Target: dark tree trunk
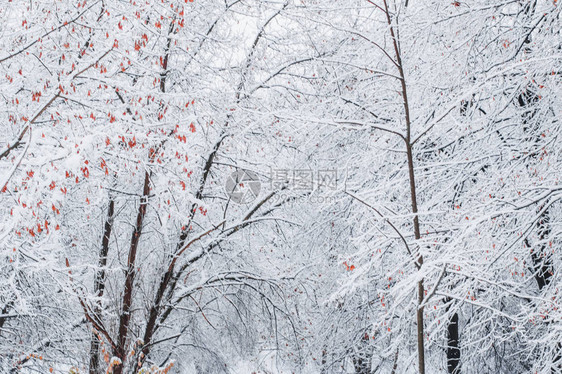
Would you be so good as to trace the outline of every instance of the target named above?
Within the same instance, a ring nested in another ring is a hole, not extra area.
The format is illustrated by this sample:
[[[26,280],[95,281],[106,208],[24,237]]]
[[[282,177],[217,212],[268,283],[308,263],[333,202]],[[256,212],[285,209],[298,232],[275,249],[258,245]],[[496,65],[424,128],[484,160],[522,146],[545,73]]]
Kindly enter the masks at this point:
[[[529,239],[525,239],[525,245],[530,248],[532,261],[535,273],[535,278],[538,288],[542,291],[544,287],[550,284],[551,277],[553,273],[553,267],[551,255],[548,251],[547,239],[550,233],[549,218],[548,211],[545,211],[537,222],[539,245],[534,247],[530,244]]]
[[[134,230],[132,234],[127,263],[127,270],[123,294],[122,305],[122,309],[119,322],[117,346],[113,354],[120,359],[122,362],[114,367],[114,374],[123,374],[124,362],[126,357],[127,343],[129,332],[129,325],[131,318],[131,308],[133,300],[133,292],[135,275],[136,257],[142,231],[144,218],[146,214],[150,189],[150,174],[146,170],[143,187],[143,193],[141,198],[135,226]]]
[[[94,293],[97,298],[101,298],[103,296],[105,288],[106,273],[105,268],[107,264],[107,259],[109,248],[109,244],[113,225],[114,207],[114,200],[110,199],[107,216],[105,223],[102,240],[102,244],[99,255],[98,262],[98,268],[96,272],[94,283]],[[99,356],[100,344],[98,335],[93,332],[91,336],[90,357],[89,374],[97,374],[102,372]],[[101,303],[99,299],[94,308],[94,313],[96,314],[97,318],[101,320]]]
[[[449,321],[447,329],[447,365],[448,373],[455,374],[460,373],[460,360],[459,337],[459,318],[457,313],[454,313]]]
[[[402,137],[406,144],[406,149],[408,166],[411,202],[412,205],[414,236],[417,242],[421,239],[420,227],[418,213],[416,189],[415,172],[413,157],[413,143],[416,141],[412,139],[412,124],[410,114],[410,108],[408,98],[408,93],[402,57],[397,37],[398,30],[395,33],[395,27],[393,24],[387,2],[383,0],[384,10],[393,44],[395,56],[395,63],[399,72],[404,111],[404,118],[406,126],[406,136]],[[420,374],[425,374],[424,323],[424,312],[423,301],[425,293],[424,280],[420,279],[417,284],[418,294],[418,307],[416,313],[417,333],[418,369]],[[414,262],[419,269],[423,264],[423,257],[419,250],[414,254]]]

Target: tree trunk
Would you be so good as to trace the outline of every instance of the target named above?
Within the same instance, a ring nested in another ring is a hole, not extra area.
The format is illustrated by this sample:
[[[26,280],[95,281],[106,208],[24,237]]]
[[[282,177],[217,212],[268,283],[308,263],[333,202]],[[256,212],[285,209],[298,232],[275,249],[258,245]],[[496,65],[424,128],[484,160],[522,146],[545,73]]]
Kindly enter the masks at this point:
[[[407,155],[412,213],[414,213],[413,223],[415,240],[417,241],[421,238],[419,222],[416,191],[415,172],[413,158],[411,132],[412,132],[409,102],[406,81],[397,34],[394,30],[388,5],[386,0],[384,0],[385,12],[391,35],[396,59],[395,63],[399,72],[401,87],[401,92],[403,100],[404,112],[407,133],[405,139]],[[424,309],[422,305],[425,294],[423,279],[420,279],[417,285],[418,291],[418,306],[416,314],[417,328],[417,340],[418,358],[419,374],[425,374],[424,332],[424,318],[423,313]],[[416,257],[414,259],[419,269],[423,264],[423,257],[418,248],[418,252],[412,254]]]
[[[447,365],[448,373],[452,374],[456,374],[460,373],[460,366],[459,368],[460,360],[459,337],[459,325],[458,327],[459,319],[458,314],[455,312],[449,321],[447,329]]]
[[[102,308],[100,298],[103,296],[105,288],[106,273],[105,268],[107,264],[107,257],[109,249],[109,243],[113,225],[114,207],[114,200],[110,199],[107,216],[105,223],[98,263],[98,269],[97,269],[94,281],[94,295],[98,299],[95,305],[94,310],[95,315],[101,320],[101,312]],[[94,331],[91,335],[90,357],[89,374],[97,374],[101,372],[99,353],[100,344],[98,336]]]
[[[143,194],[141,198],[137,216],[135,228],[132,234],[127,263],[127,270],[123,295],[121,312],[118,333],[117,346],[114,355],[120,359],[122,362],[114,367],[114,374],[122,374],[126,353],[130,319],[131,319],[131,309],[133,298],[133,289],[135,274],[136,258],[138,246],[142,232],[143,221],[146,214],[150,189],[150,174],[146,170],[145,175],[143,189]]]

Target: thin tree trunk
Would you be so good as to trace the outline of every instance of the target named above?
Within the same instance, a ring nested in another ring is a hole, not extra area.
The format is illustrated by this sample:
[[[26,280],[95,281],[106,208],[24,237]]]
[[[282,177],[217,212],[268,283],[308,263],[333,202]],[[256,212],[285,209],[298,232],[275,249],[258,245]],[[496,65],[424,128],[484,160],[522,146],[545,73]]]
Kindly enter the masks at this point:
[[[146,170],[145,175],[142,195],[137,216],[135,228],[132,234],[127,263],[127,269],[122,304],[118,333],[117,346],[114,355],[120,359],[122,362],[114,367],[114,374],[122,374],[126,355],[127,344],[127,340],[131,315],[130,311],[133,298],[133,288],[136,271],[135,272],[137,250],[141,235],[144,218],[146,214],[150,189],[150,174]]]
[[[6,316],[10,308],[12,307],[13,303],[12,301],[8,301],[2,309],[0,313],[4,316],[2,317],[0,317],[0,334],[1,334],[4,324],[9,317],[7,316]]]
[[[113,226],[114,206],[114,200],[110,198],[107,216],[105,223],[98,263],[98,268],[96,272],[94,283],[94,295],[98,299],[95,305],[94,310],[95,315],[101,320],[101,315],[102,307],[100,298],[103,296],[105,288],[107,259],[109,248],[109,243]],[[91,336],[89,374],[97,374],[101,372],[99,356],[100,342],[97,334],[94,331]]]
[[[452,374],[456,374],[460,373],[460,366],[459,368],[460,360],[459,337],[459,326],[458,328],[459,319],[458,314],[455,312],[449,321],[447,328],[447,365],[448,373]]]
[[[416,315],[417,323],[417,336],[418,356],[419,374],[425,374],[424,336],[424,317],[423,315],[424,309],[422,305],[425,294],[423,279],[418,281],[418,306]],[[407,143],[407,151],[411,199],[412,203],[412,211],[415,215],[413,220],[414,226],[414,231],[415,239],[418,240],[421,238],[419,223],[419,219],[416,213],[418,213],[416,191],[413,157],[412,154],[412,148],[410,142],[410,135],[408,130]],[[423,263],[423,257],[418,248],[417,259],[417,263],[421,269]],[[405,95],[405,101],[407,104],[407,99]],[[404,84],[404,91],[405,89],[405,82]]]
[[[398,365],[399,349],[397,349],[395,353],[394,358],[392,370],[391,374],[396,374],[396,372]]]
[[[413,223],[416,242],[421,238],[418,213],[416,190],[415,173],[412,148],[411,131],[411,122],[406,80],[398,41],[391,18],[387,2],[388,1],[384,0],[385,12],[393,43],[396,60],[394,62],[398,69],[400,78],[407,135],[405,139],[408,165],[410,192],[412,211],[414,214]],[[423,279],[420,279],[417,284],[418,292],[418,306],[416,314],[417,326],[417,340],[418,358],[419,374],[425,374],[424,334],[424,318],[423,313],[424,309],[422,305],[425,294]],[[418,248],[418,252],[413,254],[419,269],[423,264],[423,257]]]

